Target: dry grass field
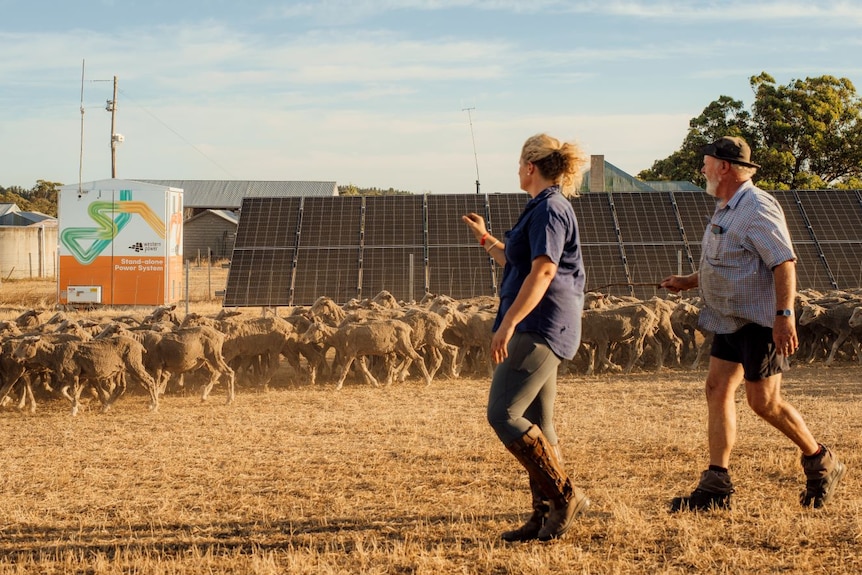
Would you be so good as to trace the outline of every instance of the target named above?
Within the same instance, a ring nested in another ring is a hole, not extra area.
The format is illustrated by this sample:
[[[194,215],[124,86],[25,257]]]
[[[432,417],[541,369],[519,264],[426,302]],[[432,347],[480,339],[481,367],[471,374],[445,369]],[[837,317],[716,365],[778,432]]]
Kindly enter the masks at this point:
[[[0,411],[0,431],[6,442],[0,458],[0,573],[281,574],[509,574],[862,573],[862,541],[860,480],[862,437],[862,368],[846,364],[791,369],[786,378],[785,395],[799,408],[820,440],[834,448],[850,469],[835,501],[823,510],[802,510],[797,499],[803,483],[798,450],[748,410],[740,393],[739,440],[731,466],[737,491],[732,512],[669,515],[669,498],[691,490],[706,462],[704,372],[667,370],[626,376],[565,377],[560,380],[557,420],[569,471],[592,498],[592,507],[563,540],[547,543],[504,544],[498,534],[525,519],[529,503],[526,475],[496,439],[484,418],[486,379],[437,380],[428,388],[416,380],[379,389],[349,381],[341,391],[281,379],[267,390],[240,386],[236,402],[228,407],[219,388],[204,405],[193,391],[165,396],[158,413],[149,413],[145,395],[130,391],[106,415],[93,408],[72,419],[65,401],[42,403],[35,414]],[[15,309],[3,295],[0,301],[4,320]]]

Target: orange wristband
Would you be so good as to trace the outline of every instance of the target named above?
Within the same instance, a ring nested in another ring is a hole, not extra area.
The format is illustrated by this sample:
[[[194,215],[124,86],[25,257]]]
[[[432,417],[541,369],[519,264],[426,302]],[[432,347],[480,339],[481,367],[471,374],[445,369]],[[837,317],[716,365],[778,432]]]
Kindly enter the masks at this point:
[[[487,231],[481,238],[479,242],[481,246],[484,246],[486,241],[486,239],[489,235],[489,233]]]

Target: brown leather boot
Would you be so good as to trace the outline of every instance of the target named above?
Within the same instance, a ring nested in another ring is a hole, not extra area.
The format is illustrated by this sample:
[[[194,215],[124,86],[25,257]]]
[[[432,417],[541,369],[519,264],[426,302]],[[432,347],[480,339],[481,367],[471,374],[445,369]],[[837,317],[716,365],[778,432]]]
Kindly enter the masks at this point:
[[[589,500],[581,490],[574,487],[559,462],[555,451],[538,426],[534,425],[523,435],[506,447],[526,469],[540,491],[550,502],[550,510],[544,524],[537,535],[537,539],[544,541],[560,537],[570,529],[575,516],[589,507]]]
[[[537,483],[531,478],[529,482],[532,498],[532,513],[525,523],[520,527],[516,529],[502,533],[501,538],[505,541],[513,542],[520,541],[527,541],[536,539],[546,520],[547,515],[550,509],[549,501],[539,489]]]

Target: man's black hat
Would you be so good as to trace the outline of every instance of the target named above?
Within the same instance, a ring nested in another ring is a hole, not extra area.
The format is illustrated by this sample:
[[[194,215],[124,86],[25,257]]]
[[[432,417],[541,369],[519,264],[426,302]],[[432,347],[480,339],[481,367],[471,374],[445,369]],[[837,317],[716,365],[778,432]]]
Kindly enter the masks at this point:
[[[722,160],[741,165],[750,167],[759,168],[760,166],[750,161],[751,150],[748,144],[744,139],[739,137],[725,136],[707,145],[702,148],[702,153],[716,158]]]

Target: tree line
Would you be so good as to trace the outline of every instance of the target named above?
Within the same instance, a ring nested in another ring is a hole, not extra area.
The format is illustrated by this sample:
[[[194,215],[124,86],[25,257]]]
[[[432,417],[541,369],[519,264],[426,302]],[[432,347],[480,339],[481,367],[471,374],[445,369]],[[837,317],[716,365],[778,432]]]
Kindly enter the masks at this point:
[[[8,188],[0,187],[0,203],[16,204],[20,210],[25,211],[39,212],[57,218],[58,210],[58,188],[62,186],[62,183],[41,180],[37,180],[36,186],[28,190],[18,186],[12,186]],[[393,188],[384,189],[375,187],[363,188],[351,184],[346,186],[339,186],[339,194],[346,196],[357,196],[410,195],[410,191],[397,190]]]
[[[58,188],[64,184],[38,179],[36,185],[28,190],[18,186],[12,186],[8,188],[0,187],[0,203],[16,204],[21,211],[38,212],[57,218]]]
[[[688,132],[678,150],[666,158],[656,161],[652,167],[639,173],[638,177],[645,180],[674,180],[691,181],[703,187],[706,181],[700,172],[703,156],[700,150],[705,145],[724,135],[742,136],[752,147],[752,160],[762,166],[755,177],[756,184],[765,189],[818,189],[833,188],[862,189],[862,102],[850,80],[827,75],[791,81],[786,85],[777,85],[773,77],[763,72],[750,78],[750,85],[756,98],[748,111],[741,101],[723,95],[708,105],[699,116],[690,120]]]

